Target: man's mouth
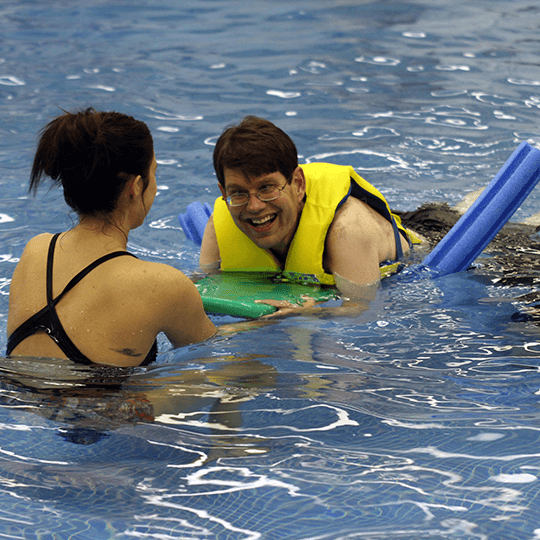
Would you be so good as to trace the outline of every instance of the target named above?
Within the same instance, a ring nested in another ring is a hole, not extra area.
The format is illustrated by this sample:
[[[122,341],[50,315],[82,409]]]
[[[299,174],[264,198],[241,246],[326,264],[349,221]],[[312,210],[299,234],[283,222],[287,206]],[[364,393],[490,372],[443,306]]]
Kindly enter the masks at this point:
[[[271,224],[275,219],[277,215],[278,214],[273,214],[260,218],[250,218],[246,219],[247,222],[254,227],[263,227],[263,226]]]

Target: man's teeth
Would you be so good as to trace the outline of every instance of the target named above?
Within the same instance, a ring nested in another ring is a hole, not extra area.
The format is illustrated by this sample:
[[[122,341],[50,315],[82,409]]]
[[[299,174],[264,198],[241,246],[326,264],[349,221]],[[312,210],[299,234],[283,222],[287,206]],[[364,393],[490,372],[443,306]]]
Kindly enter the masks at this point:
[[[272,214],[271,216],[267,216],[263,218],[259,219],[254,219],[252,218],[251,220],[254,225],[261,225],[267,222],[272,220],[274,217]]]

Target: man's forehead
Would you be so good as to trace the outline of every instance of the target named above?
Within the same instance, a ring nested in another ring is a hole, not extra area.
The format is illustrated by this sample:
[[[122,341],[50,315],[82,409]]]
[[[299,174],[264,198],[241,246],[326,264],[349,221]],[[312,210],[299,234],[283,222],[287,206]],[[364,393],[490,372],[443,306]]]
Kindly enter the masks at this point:
[[[225,187],[240,185],[254,185],[262,183],[266,181],[278,181],[284,178],[280,172],[264,173],[258,176],[249,176],[242,171],[236,170],[225,169],[224,173]]]

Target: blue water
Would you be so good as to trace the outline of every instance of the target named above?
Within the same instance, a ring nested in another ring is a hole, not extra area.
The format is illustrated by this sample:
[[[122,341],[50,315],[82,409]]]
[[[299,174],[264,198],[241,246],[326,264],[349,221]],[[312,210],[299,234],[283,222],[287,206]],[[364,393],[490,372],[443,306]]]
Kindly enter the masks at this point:
[[[53,359],[1,360],[0,451],[0,539],[151,539],[288,540],[388,539],[539,540],[540,496],[539,396],[540,336],[538,326],[514,315],[525,308],[518,298],[534,286],[498,286],[501,273],[482,256],[471,271],[436,279],[385,280],[368,311],[283,319],[267,327],[175,351],[161,338],[158,365],[128,373],[97,373]],[[142,257],[175,265],[189,274],[197,270],[198,248],[185,239],[176,218],[192,201],[212,202],[218,193],[211,162],[213,143],[224,127],[248,114],[264,115],[292,135],[304,162],[323,160],[351,165],[384,193],[394,209],[411,210],[428,201],[457,203],[464,194],[486,185],[522,140],[540,145],[539,7],[530,0],[418,1],[316,0],[93,0],[3,0],[0,11],[0,347],[5,348],[9,279],[26,242],[38,232],[64,230],[73,223],[59,191],[43,189],[35,199],[25,192],[38,130],[62,109],[88,107],[125,112],[147,122],[155,137],[159,192],[146,224],[133,232],[128,249]],[[512,220],[523,220],[540,210],[540,191],[533,191]],[[119,414],[118,406],[131,402],[140,416]],[[154,422],[144,417],[148,401],[157,408]]]

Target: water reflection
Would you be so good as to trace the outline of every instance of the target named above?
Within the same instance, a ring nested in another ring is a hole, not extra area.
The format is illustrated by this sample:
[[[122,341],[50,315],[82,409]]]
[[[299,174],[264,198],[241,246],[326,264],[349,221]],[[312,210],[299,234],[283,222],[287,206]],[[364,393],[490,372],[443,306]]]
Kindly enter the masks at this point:
[[[241,403],[254,398],[258,393],[273,388],[276,376],[275,369],[261,361],[262,355],[249,355],[238,358],[230,356],[223,358],[198,359],[205,366],[193,369],[157,368],[153,370],[114,368],[102,366],[77,366],[68,361],[47,359],[3,358],[0,364],[0,378],[2,405],[10,412],[28,411],[36,413],[59,426],[58,433],[67,441],[79,444],[89,444],[97,442],[111,431],[142,422],[151,422],[207,428],[213,435],[234,430],[242,426]]]
[[[255,336],[240,335],[176,354],[176,361],[156,367],[104,372],[50,360],[33,362],[2,360],[3,400],[0,481],[5,491],[54,506],[57,512],[73,512],[75,506],[92,502],[93,512],[110,519],[133,515],[137,518],[117,527],[128,535],[159,534],[160,527],[183,534],[233,535],[237,538],[256,538],[315,527],[321,538],[354,538],[356,521],[362,520],[363,537],[387,538],[401,522],[404,538],[425,534],[469,534],[489,520],[505,520],[530,514],[537,503],[538,443],[535,370],[528,369],[540,364],[539,346],[532,340],[522,346],[505,344],[503,336],[468,329],[456,304],[405,312],[391,311],[383,295],[370,311],[344,317],[357,325],[324,318],[302,318],[258,330]],[[413,337],[429,320],[440,325],[432,341]],[[133,417],[121,417],[113,412],[123,399]],[[151,404],[153,418],[141,418],[136,412]],[[83,430],[102,435],[84,444]],[[421,295],[408,294],[409,307],[421,302]],[[388,293],[399,306],[404,300],[393,290]],[[45,509],[39,511],[43,523],[52,518]],[[70,431],[82,439],[70,441],[65,434]],[[335,523],[341,523],[339,537],[334,534]]]

